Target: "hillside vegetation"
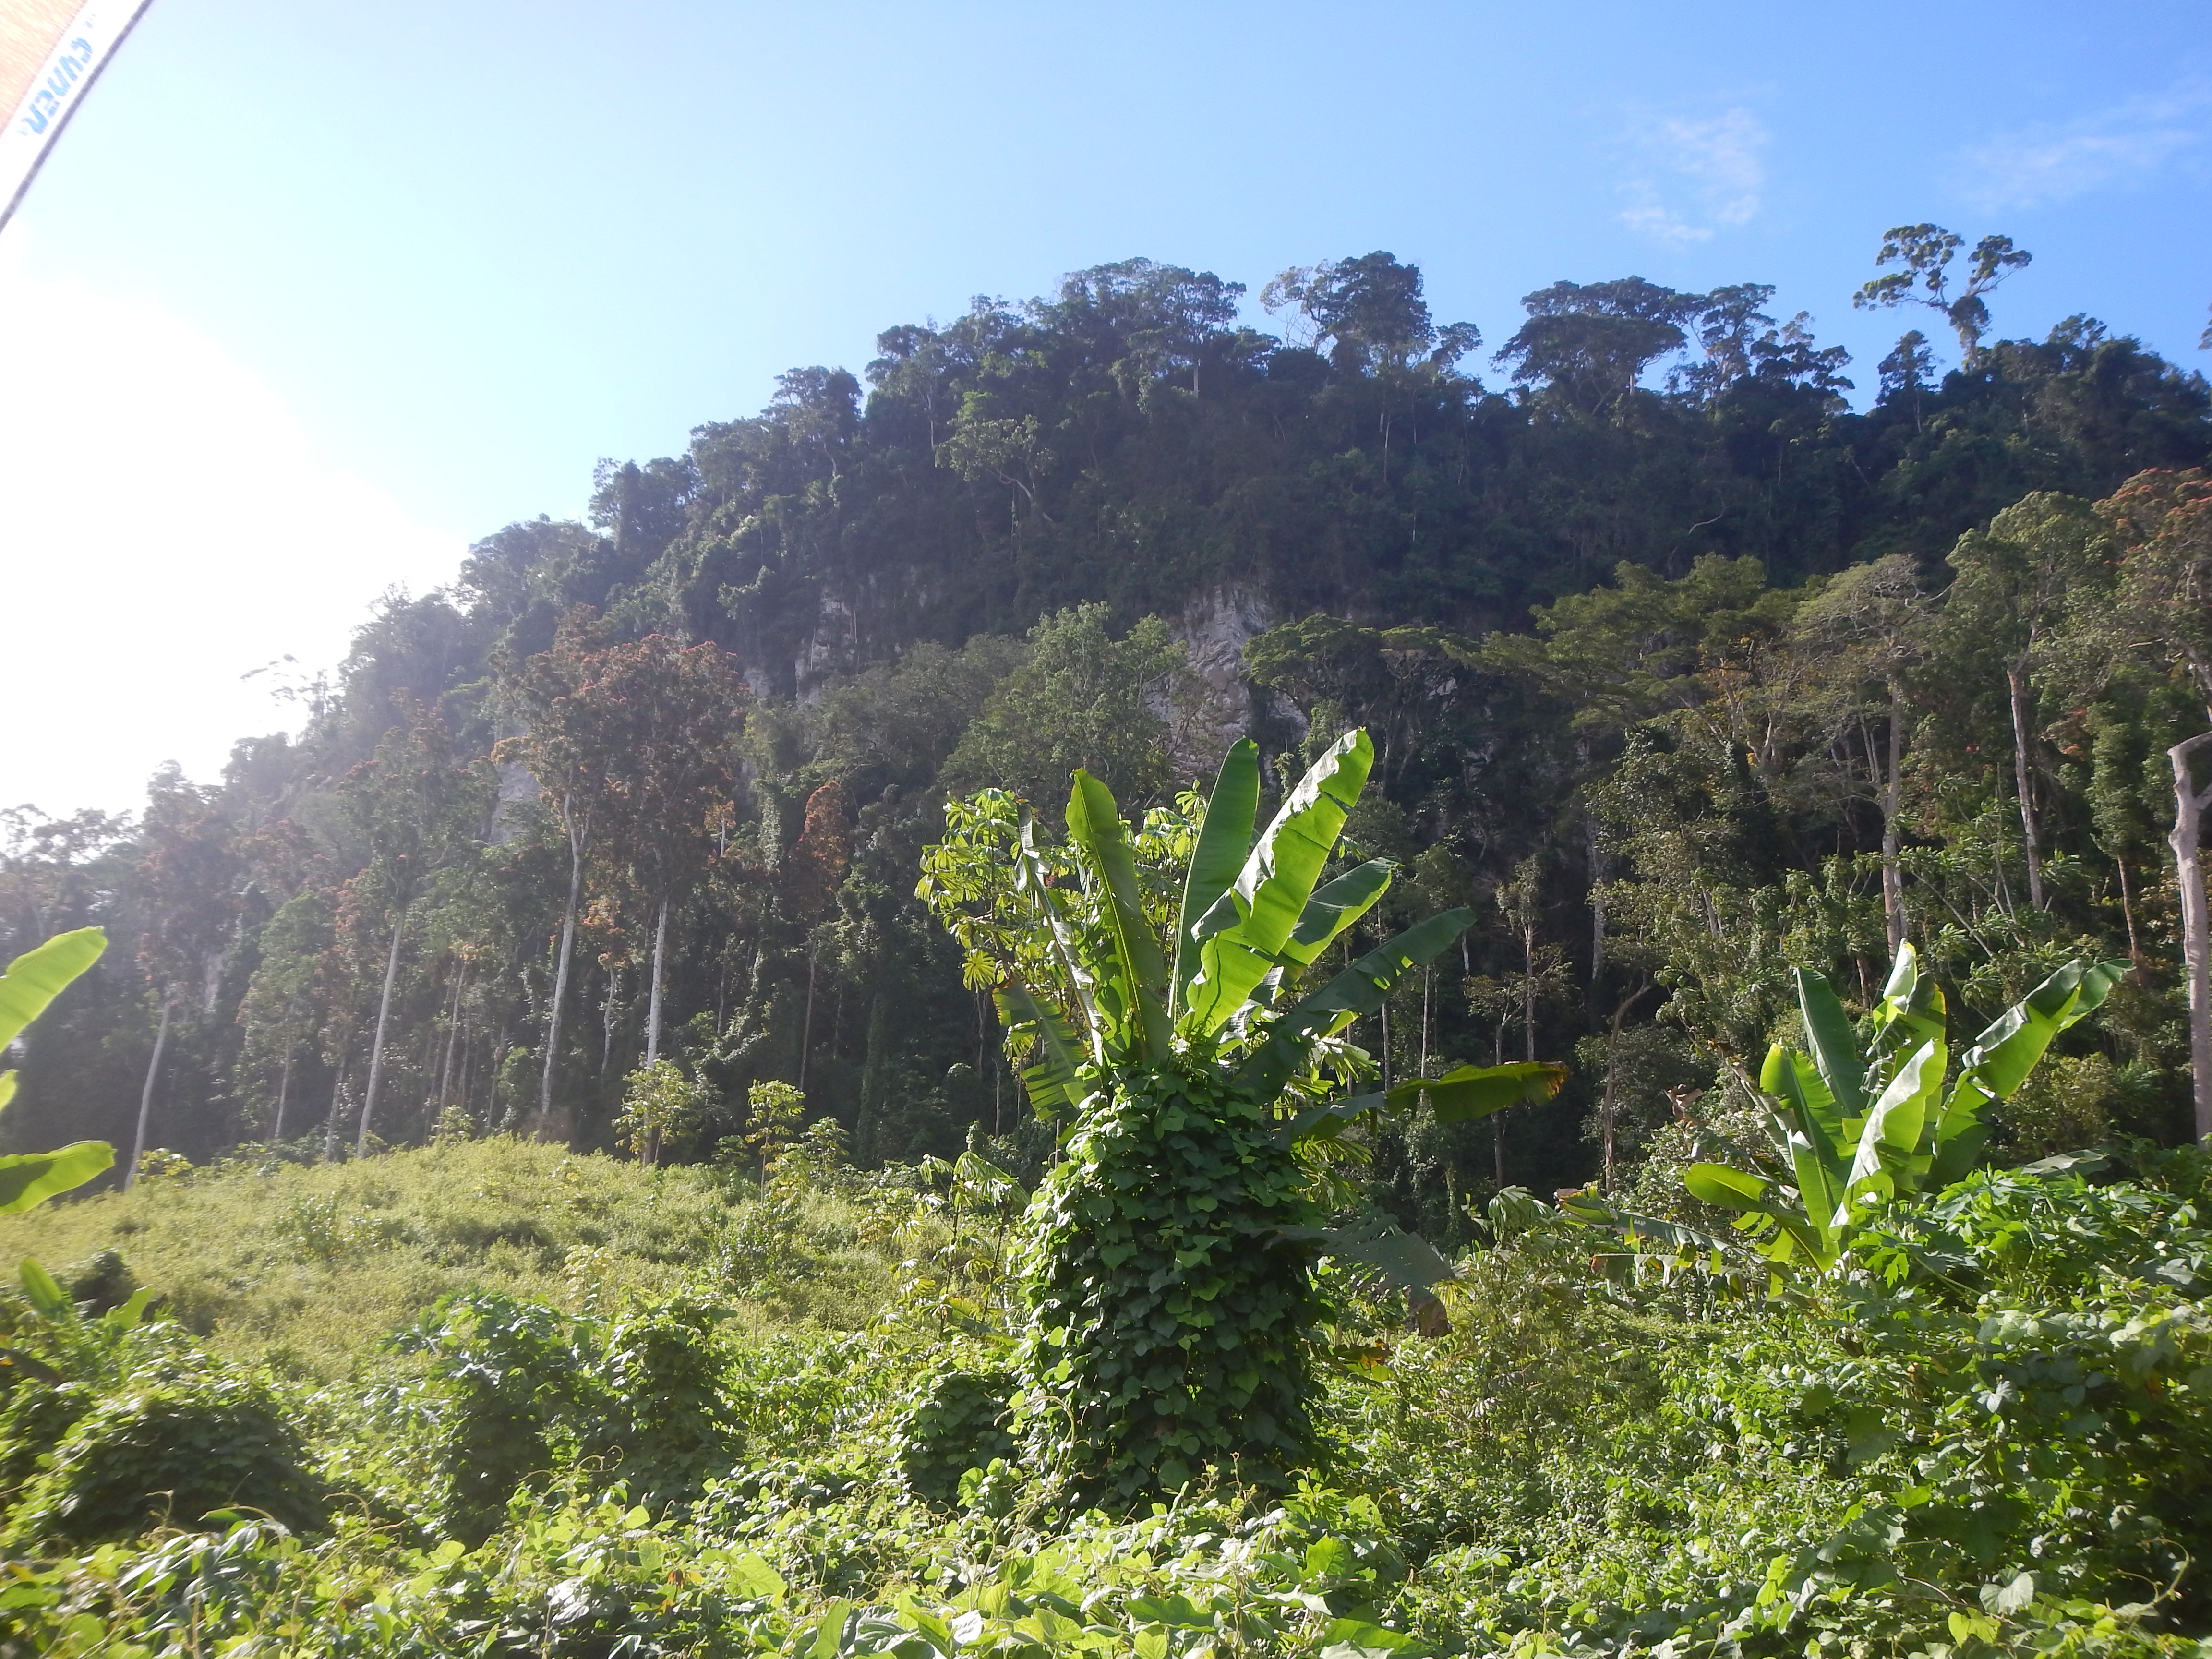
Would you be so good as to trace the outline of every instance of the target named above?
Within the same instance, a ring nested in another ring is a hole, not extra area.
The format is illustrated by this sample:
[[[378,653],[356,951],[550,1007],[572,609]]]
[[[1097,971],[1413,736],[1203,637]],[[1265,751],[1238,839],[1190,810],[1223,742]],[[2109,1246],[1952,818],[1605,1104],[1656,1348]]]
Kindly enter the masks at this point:
[[[2069,1175],[1983,1177],[1867,1237],[1841,1276],[1779,1298],[1698,1273],[1592,1273],[1589,1233],[1524,1198],[1497,1202],[1447,1294],[1449,1333],[1413,1336],[1390,1306],[1341,1285],[1320,1468],[1285,1499],[1201,1486],[1135,1520],[1055,1513],[1030,1469],[993,1461],[992,1423],[963,1409],[960,1379],[1005,1364],[1012,1333],[993,1290],[997,1224],[964,1218],[956,1249],[943,1211],[837,1170],[727,1191],[507,1140],[396,1155],[340,1172],[232,1170],[169,1180],[12,1222],[8,1242],[52,1254],[112,1246],[147,1284],[197,1296],[201,1340],[159,1322],[99,1340],[105,1414],[43,1471],[23,1441],[40,1389],[19,1381],[0,1415],[15,1547],[48,1536],[0,1592],[8,1653],[1013,1653],[1613,1652],[1673,1642],[1748,1653],[2191,1650],[2205,1618],[2188,1564],[2203,1554],[2212,1239],[2195,1224],[2205,1166],[2191,1153],[2101,1188]],[[187,1389],[218,1429],[165,1468],[179,1522],[197,1490],[281,1516],[291,1534],[254,1516],[94,1547],[136,1525],[114,1493],[161,1453],[149,1426]],[[330,1200],[331,1255],[303,1264],[270,1197]],[[82,1342],[9,1298],[17,1364]],[[520,1224],[540,1230],[526,1264],[472,1242]],[[314,1311],[283,1305],[276,1281],[312,1287]],[[812,1288],[802,1304],[752,1293],[768,1280]],[[701,1242],[684,1266],[654,1258],[683,1233]]]
[[[37,1020],[0,1087],[0,1253],[21,1263],[0,1299],[0,1659],[305,1655],[1163,1659],[2211,1653],[2212,937],[2200,854],[2212,693],[2212,389],[2084,317],[2035,342],[1994,337],[1986,296],[2027,254],[1923,225],[1891,231],[1857,304],[1932,307],[1958,337],[1954,369],[1909,330],[1856,413],[1843,356],[1752,283],[1692,295],[1633,279],[1542,289],[1480,379],[1476,329],[1429,315],[1419,272],[1381,252],[1282,273],[1263,296],[1280,337],[1241,322],[1236,283],[1141,259],[1071,275],[1055,295],[884,333],[867,376],[798,369],[761,417],[700,427],[684,457],[602,468],[590,524],[519,523],[477,544],[453,589],[385,605],[333,683],[301,682],[301,732],[241,742],[219,783],[161,775],[136,818],[14,811],[0,877],[0,1039]]]
[[[1379,252],[1291,271],[1267,286],[1275,334],[1246,326],[1233,281],[1144,259],[1071,274],[1054,295],[884,333],[866,373],[799,368],[759,416],[701,425],[684,456],[602,469],[588,523],[520,522],[479,542],[449,589],[386,603],[334,679],[291,683],[300,734],[244,739],[221,781],[161,775],[136,818],[16,810],[0,866],[0,949],[98,923],[119,946],[32,1041],[8,1144],[141,1140],[199,1161],[272,1137],[308,1157],[429,1140],[445,1122],[614,1152],[633,1073],[667,1058],[701,1089],[664,1158],[700,1164],[747,1132],[750,1086],[781,1081],[842,1126],[860,1164],[957,1154],[969,1129],[1012,1133],[1025,1111],[996,1012],[913,892],[948,797],[1006,787],[1055,824],[1071,769],[1085,765],[1134,811],[1170,801],[1247,731],[1261,744],[1266,796],[1354,725],[1375,734],[1378,767],[1353,837],[1410,876],[1346,942],[1370,947],[1419,911],[1473,902],[1480,925],[1359,1030],[1394,1079],[1478,1060],[1579,1058],[1565,1091],[1486,1124],[1385,1139],[1376,1172],[1400,1219],[1462,1243],[1465,1194],[1579,1184],[1672,1118],[1665,1092],[1757,1059],[1798,960],[1864,994],[1908,933],[1974,1012],[1991,1014],[2070,955],[2134,959],[2142,971],[2075,1046],[2069,1104],[2022,1103],[2009,1131],[2024,1157],[2119,1131],[2171,1138],[2186,1118],[2179,894],[2164,841],[2176,806],[2164,750],[2206,726],[2202,479],[2212,439],[2204,380],[2083,317],[2036,341],[2001,337],[1999,279],[2026,256],[1920,226],[1891,240],[1868,296],[1923,320],[1881,366],[1852,366],[1756,283],[1691,295],[1632,278],[1546,287],[1491,341],[1429,314],[1419,270]]]

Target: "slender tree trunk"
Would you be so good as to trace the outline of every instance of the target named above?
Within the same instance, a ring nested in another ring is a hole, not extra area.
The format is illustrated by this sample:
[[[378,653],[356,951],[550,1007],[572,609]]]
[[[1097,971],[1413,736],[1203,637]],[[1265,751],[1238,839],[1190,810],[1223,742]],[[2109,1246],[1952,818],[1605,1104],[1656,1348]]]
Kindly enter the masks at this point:
[[[174,1000],[173,994],[165,995],[156,1039],[145,1077],[131,1162],[125,1171],[124,1191],[134,1187],[145,1146],[149,1115],[159,1070],[169,1030]]]
[[[572,855],[570,876],[557,954],[555,981],[550,1001],[538,1108],[540,1132],[550,1120],[553,1089],[563,1006],[568,979],[581,887],[583,864],[583,842],[578,829],[572,824],[568,828]],[[563,802],[563,818],[568,818],[567,802]]]
[[[2176,801],[2175,825],[2168,842],[2174,855],[2181,895],[2185,956],[2187,975],[2195,1132],[2199,1141],[2212,1138],[2212,919],[2208,919],[2207,890],[2201,860],[2202,817],[2206,809],[2212,806],[2212,787],[2197,788],[2191,760],[2197,750],[2212,743],[2212,731],[2173,745],[2168,751],[2173,771]]]
[[[1380,1009],[1381,1027],[1382,1082],[1385,1092],[1391,1087],[1391,1068],[1389,1012],[1389,1000],[1386,994]]]
[[[1592,921],[1590,981],[1594,987],[1601,982],[1607,966],[1607,933],[1608,920],[1603,890],[1605,860],[1595,817],[1585,813],[1585,823]]]
[[[656,924],[648,1001],[647,1028],[645,1061],[649,1067],[657,1061],[661,1017],[665,953],[670,903],[668,897],[664,896],[660,902]]]
[[[357,1158],[364,1156],[373,1116],[380,1092],[389,1017],[405,921],[404,906],[395,921],[380,995],[377,1022],[372,1042],[368,1076],[358,1125],[355,1152]]]
[[[612,1042],[617,1015],[621,972],[619,967],[610,967],[607,971],[606,986],[603,1004],[603,1033],[602,1077],[603,1080],[611,1069]]]
[[[1905,916],[1899,867],[1902,759],[1904,743],[1905,703],[1900,685],[1893,679],[1889,685],[1890,700],[1887,775],[1882,784],[1882,817],[1881,870],[1887,937],[1893,958],[1905,938]]]
[[[289,1095],[289,1087],[293,1068],[295,1044],[288,1041],[280,1071],[280,1087],[270,1132],[266,1144],[273,1147],[280,1141]]]
[[[2140,966],[2142,961],[2142,953],[2139,943],[2125,858],[2115,858],[2115,867],[2119,881],[2124,922],[2130,943],[2130,960]]]
[[[1431,966],[1425,963],[1423,970],[1422,1018],[1419,1041],[1418,1074],[1425,1079],[1428,1073],[1429,1040],[1431,1018]]]
[[[2007,673],[2014,744],[2014,769],[2032,907],[2039,911],[2047,908],[2045,896],[2039,820],[2035,805],[2030,753],[2030,726],[2029,693],[2024,662],[2008,665]]]
[[[854,1139],[855,1160],[866,1166],[872,1165],[876,1157],[878,1133],[878,1099],[885,1042],[885,998],[879,993],[872,1000],[866,1040],[860,1103]]]
[[[1536,1058],[1536,1040],[1534,1029],[1537,1000],[1537,982],[1534,959],[1537,939],[1534,928],[1524,929],[1523,1015],[1525,1059],[1533,1062]]]
[[[806,994],[802,1024],[801,1049],[798,1071],[797,1086],[802,1095],[805,1091],[811,1048],[811,1024],[816,996],[817,958],[814,943],[811,939],[808,945]]]
[[[459,963],[441,1063],[437,1091],[437,1104],[441,1113],[450,1102],[456,1054],[460,1029],[460,1006],[468,970],[467,962],[464,958]]]
[[[338,1141],[338,1126],[343,1098],[343,1088],[348,1055],[347,1047],[342,1046],[335,1070],[331,1107],[327,1115],[321,1160],[327,1164],[335,1158]]]

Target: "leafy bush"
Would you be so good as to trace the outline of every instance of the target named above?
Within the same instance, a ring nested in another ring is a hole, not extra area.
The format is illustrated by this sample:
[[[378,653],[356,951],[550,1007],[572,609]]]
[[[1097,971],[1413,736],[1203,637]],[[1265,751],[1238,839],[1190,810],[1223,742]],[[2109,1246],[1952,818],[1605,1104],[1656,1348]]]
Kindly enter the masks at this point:
[[[1017,1381],[1010,1369],[981,1372],[951,1369],[931,1376],[902,1417],[891,1449],[908,1491],[928,1503],[948,1506],[959,1499],[963,1475],[1013,1455],[1016,1442],[1006,1426]]]
[[[1030,1254],[1032,1327],[1024,1352],[1032,1452],[1066,1468],[1078,1499],[1127,1504],[1157,1492],[1174,1492],[1212,1467],[1269,1487],[1284,1488],[1306,1456],[1315,1340],[1327,1311],[1310,1273],[1310,1248],[1285,1230],[1310,1229],[1319,1217],[1305,1190],[1304,1171],[1263,1107],[1206,1076],[1163,1064],[1128,1074],[1086,1114],[1038,1195]]]
[[[8,1536],[18,1547],[53,1540],[79,1545],[133,1536],[155,1522],[193,1527],[225,1511],[255,1510],[294,1528],[312,1527],[320,1520],[324,1494],[305,1468],[298,1431],[264,1382],[226,1369],[182,1364],[147,1367],[95,1400],[40,1461],[41,1471],[21,1488],[10,1515]],[[28,1413],[9,1427],[29,1426],[36,1416]]]

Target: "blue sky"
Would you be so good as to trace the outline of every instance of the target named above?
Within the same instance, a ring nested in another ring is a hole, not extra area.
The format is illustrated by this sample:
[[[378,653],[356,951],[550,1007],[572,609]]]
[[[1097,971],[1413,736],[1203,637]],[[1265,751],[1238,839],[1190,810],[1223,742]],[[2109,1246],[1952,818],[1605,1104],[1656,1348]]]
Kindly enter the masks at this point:
[[[1518,296],[1551,281],[1637,274],[1682,289],[1758,280],[1852,351],[1863,389],[1901,325],[1849,307],[1885,227],[1928,218],[1972,237],[2002,230],[2036,257],[1994,300],[2000,331],[2036,334],[2082,310],[2194,367],[2212,288],[2212,63],[2200,4],[1784,7],[1603,4],[768,5],[155,0],[0,240],[0,538],[21,617],[99,619],[98,657],[72,727],[0,760],[0,800],[125,807],[161,759],[210,776],[233,736],[289,718],[240,673],[283,653],[327,664],[377,591],[445,580],[466,541],[515,518],[580,507],[595,459],[676,453],[695,423],[755,411],[793,364],[865,365],[879,328],[960,311],[972,295],[1030,295],[1068,270],[1140,253],[1259,285],[1285,265],[1384,247],[1422,264],[1439,319],[1474,321],[1494,347],[1518,325]],[[58,625],[18,650],[61,672],[81,641]]]

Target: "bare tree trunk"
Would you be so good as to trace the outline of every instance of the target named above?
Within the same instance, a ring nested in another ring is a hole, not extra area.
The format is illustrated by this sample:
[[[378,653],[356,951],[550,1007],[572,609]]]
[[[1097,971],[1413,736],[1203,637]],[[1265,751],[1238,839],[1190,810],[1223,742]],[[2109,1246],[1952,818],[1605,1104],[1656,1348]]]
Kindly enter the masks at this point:
[[[1523,994],[1523,1015],[1525,1060],[1534,1062],[1536,1058],[1536,1042],[1534,1030],[1537,1001],[1537,982],[1534,960],[1537,938],[1534,927],[1523,929],[1524,955]]]
[[[437,1091],[437,1103],[441,1114],[450,1102],[456,1052],[460,1029],[460,1008],[468,972],[468,962],[464,958],[459,964],[452,1006],[448,1018],[448,1027],[441,1064]]]
[[[1419,1041],[1418,1074],[1425,1079],[1428,1073],[1429,1042],[1431,1017],[1431,966],[1425,963],[1423,970],[1422,1018]]]
[[[125,1172],[124,1190],[129,1191],[136,1181],[145,1146],[149,1115],[160,1065],[164,1053],[173,1007],[173,994],[165,994],[157,1036],[145,1077],[131,1162]]]
[[[1905,920],[1899,864],[1902,764],[1905,706],[1901,686],[1893,678],[1889,684],[1890,699],[1887,774],[1882,784],[1881,875],[1887,937],[1893,958],[1905,938]]]
[[[2130,960],[2137,964],[2139,972],[2143,956],[2139,943],[2126,863],[2124,858],[2115,858],[2115,866],[2120,886],[2124,923],[2129,939]]]
[[[571,848],[571,872],[558,950],[555,981],[550,1002],[538,1109],[540,1130],[550,1121],[561,1023],[572,957],[583,868],[583,841],[578,828],[570,823],[568,831]],[[567,803],[563,802],[563,819],[568,819]]]
[[[349,1048],[342,1044],[335,1071],[331,1106],[327,1114],[321,1159],[327,1164],[334,1158],[337,1146],[337,1127],[343,1098],[343,1089]]]
[[[2007,674],[2014,741],[2014,768],[2032,906],[2039,911],[2045,908],[2039,821],[2034,801],[2032,766],[2030,760],[2029,694],[2024,662],[2008,665]]]
[[[1380,1011],[1381,1026],[1382,1081],[1385,1092],[1391,1087],[1391,1065],[1389,1000],[1387,994],[1382,1001]]]
[[[1594,987],[1602,981],[1607,964],[1607,930],[1608,920],[1603,890],[1605,860],[1595,817],[1585,814],[1592,923],[1590,981]]]
[[[808,945],[806,995],[802,1025],[801,1049],[798,1071],[797,1086],[802,1095],[805,1091],[811,1048],[811,1021],[815,1005],[817,962],[814,942],[810,939]]]
[[[280,1072],[280,1086],[271,1127],[267,1144],[272,1146],[279,1142],[286,1111],[289,1083],[293,1068],[295,1044],[288,1040]]]
[[[670,902],[665,896],[659,905],[655,933],[648,1002],[647,1027],[645,1062],[649,1067],[657,1061],[661,1016],[664,963]]]
[[[356,1158],[364,1156],[374,1112],[380,1091],[389,1016],[405,921],[405,909],[403,906],[395,921],[381,990],[377,1022],[372,1042],[369,1069],[362,1112],[359,1119],[355,1152]]]
[[[2203,813],[2212,805],[2212,787],[2197,788],[2191,761],[2197,750],[2212,744],[2212,731],[2174,744],[2168,751],[2173,771],[2176,801],[2175,825],[2169,840],[2176,864],[2182,902],[2185,958],[2186,962],[2195,1130],[2200,1142],[2212,1136],[2212,921],[2208,920],[2207,890],[2200,857]]]

